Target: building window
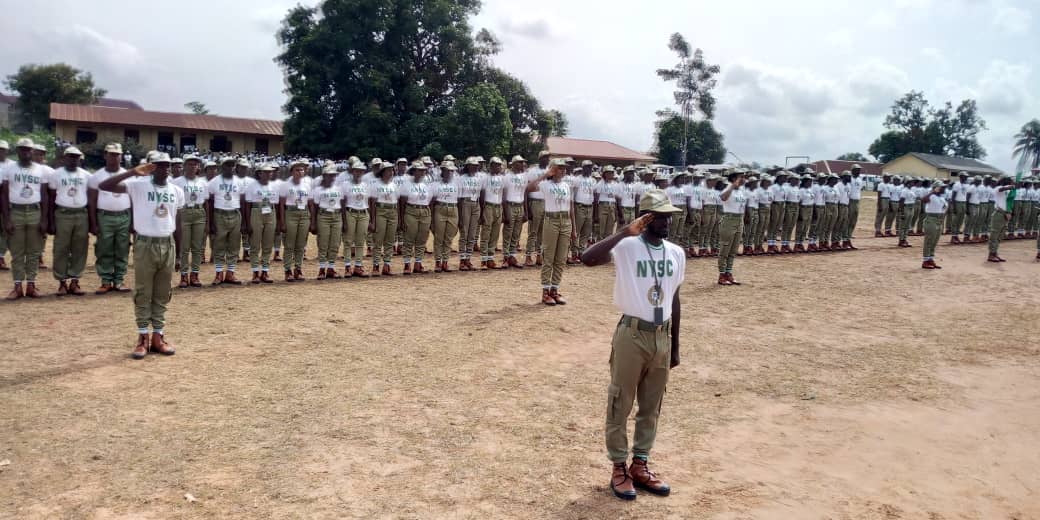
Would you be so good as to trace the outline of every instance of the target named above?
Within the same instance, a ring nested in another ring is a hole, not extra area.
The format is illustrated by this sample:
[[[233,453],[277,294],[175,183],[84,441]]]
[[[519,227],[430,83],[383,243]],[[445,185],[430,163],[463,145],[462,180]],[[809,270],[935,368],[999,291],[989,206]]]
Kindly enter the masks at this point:
[[[87,144],[96,142],[97,138],[97,133],[91,128],[77,128],[76,133],[75,140],[76,144]]]
[[[173,134],[172,132],[158,132],[157,137],[157,150],[169,153],[172,153],[176,151]]]
[[[128,142],[132,141],[136,143],[140,143],[140,134],[139,130],[135,129],[124,129],[124,140]]]
[[[269,143],[268,139],[264,138],[256,138],[255,150],[258,154],[267,155],[269,148]]]
[[[209,148],[211,152],[227,153],[231,153],[231,143],[227,136],[221,135],[216,135],[211,139]]]

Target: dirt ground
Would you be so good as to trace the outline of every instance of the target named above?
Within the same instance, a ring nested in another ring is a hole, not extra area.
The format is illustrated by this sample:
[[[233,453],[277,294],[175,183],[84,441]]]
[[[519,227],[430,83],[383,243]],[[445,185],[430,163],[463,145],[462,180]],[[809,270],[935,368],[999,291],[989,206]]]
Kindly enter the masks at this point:
[[[207,288],[175,292],[167,330],[179,353],[171,358],[128,359],[134,336],[131,301],[126,295],[20,301],[0,308],[0,518],[407,518],[1040,519],[1040,311],[1040,264],[1034,263],[1035,241],[1010,241],[1001,248],[1007,264],[985,263],[985,245],[939,246],[940,271],[920,270],[920,237],[912,250],[895,248],[895,239],[862,238],[857,252],[737,259],[738,288],[716,286],[714,260],[691,260],[684,289],[683,362],[672,373],[651,465],[675,488],[668,499],[643,494],[632,504],[611,497],[603,437],[610,336],[618,315],[612,304],[613,267],[567,269],[562,287],[571,304],[551,309],[538,305],[538,274],[533,269],[233,288]],[[866,237],[873,220],[867,199],[858,235]],[[52,294],[56,284],[45,271],[41,289]],[[9,288],[10,272],[0,274],[0,287]],[[84,286],[97,286],[91,271]]]

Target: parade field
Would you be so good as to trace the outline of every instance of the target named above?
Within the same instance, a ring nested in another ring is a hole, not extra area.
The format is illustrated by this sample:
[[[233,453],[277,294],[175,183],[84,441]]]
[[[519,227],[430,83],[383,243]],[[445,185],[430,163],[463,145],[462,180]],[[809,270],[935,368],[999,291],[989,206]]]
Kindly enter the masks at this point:
[[[49,270],[39,274],[45,298],[0,304],[0,518],[531,518],[1040,519],[1040,291],[1035,239],[1006,242],[1000,251],[1007,263],[986,263],[986,245],[938,246],[939,270],[921,270],[920,236],[912,249],[896,248],[896,239],[871,237],[874,199],[865,196],[855,251],[736,259],[739,287],[718,287],[715,259],[690,259],[683,288],[682,363],[670,375],[652,465],[674,490],[666,499],[642,493],[634,503],[612,498],[603,437],[611,334],[619,316],[612,303],[613,267],[568,267],[561,287],[570,304],[552,309],[540,304],[538,274],[532,269],[318,282],[311,252],[305,283],[175,290],[166,331],[178,354],[130,360],[135,334],[132,303],[128,294],[56,298]],[[83,288],[97,288],[89,266]],[[212,280],[214,266],[207,264],[201,280]],[[10,272],[3,272],[0,286],[10,287]]]

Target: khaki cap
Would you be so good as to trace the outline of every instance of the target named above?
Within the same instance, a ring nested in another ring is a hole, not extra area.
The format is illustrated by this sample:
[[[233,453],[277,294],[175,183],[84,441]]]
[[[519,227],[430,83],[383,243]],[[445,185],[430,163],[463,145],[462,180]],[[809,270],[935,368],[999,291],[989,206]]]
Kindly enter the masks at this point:
[[[110,143],[105,146],[104,151],[106,153],[115,153],[122,154],[123,152],[122,147],[120,143]]]
[[[640,199],[639,208],[640,212],[647,211],[657,213],[676,213],[684,211],[672,205],[668,197],[664,191],[656,189],[646,191]]]
[[[511,160],[510,163],[511,165],[516,163],[518,162],[522,163],[527,161],[521,156],[519,155],[514,155]]]
[[[5,140],[0,140],[0,149],[5,149],[5,150],[9,149],[9,145],[7,141]]]
[[[443,161],[449,161],[453,162],[456,160],[454,156],[450,154],[443,156],[442,162]]]
[[[505,164],[503,160],[497,156],[493,156],[490,161],[490,164],[498,164],[502,165]]]
[[[551,164],[555,166],[566,167],[567,163],[566,159],[562,158],[554,158],[556,159],[552,159]]]
[[[589,160],[586,159],[581,162],[581,165],[582,167],[587,166],[594,166],[594,165],[593,161]]]
[[[77,147],[73,146],[69,146],[63,151],[63,155],[73,155],[82,157],[84,155],[83,154]]]
[[[479,166],[479,160],[475,157],[468,157],[465,162],[464,164],[467,165],[474,165]]]
[[[310,162],[306,159],[300,158],[302,159],[297,159],[293,161],[290,165],[290,169],[298,165],[306,166],[310,166]],[[221,161],[223,162],[221,163],[225,162],[227,161]]]
[[[606,173],[608,172],[613,173],[616,171],[614,166],[612,165],[607,165],[602,169],[602,173]]]
[[[158,163],[162,162],[169,163],[171,162],[170,158],[168,154],[164,152],[154,151],[150,151],[147,155],[147,163]]]
[[[542,150],[541,152],[540,150],[538,157],[540,158],[551,155],[549,154],[551,153],[547,150]]]
[[[19,139],[16,143],[16,148],[34,148],[35,145],[31,138],[24,137]]]

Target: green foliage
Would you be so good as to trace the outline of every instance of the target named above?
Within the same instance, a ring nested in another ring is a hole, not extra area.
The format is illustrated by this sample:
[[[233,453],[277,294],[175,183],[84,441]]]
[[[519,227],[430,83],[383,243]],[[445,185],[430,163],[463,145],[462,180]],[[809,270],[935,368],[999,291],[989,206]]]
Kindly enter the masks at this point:
[[[671,69],[657,69],[657,75],[666,81],[675,81],[677,89],[674,93],[675,102],[677,106],[681,107],[681,114],[685,117],[692,118],[694,111],[700,112],[706,120],[713,120],[715,112],[716,100],[712,92],[717,83],[716,77],[721,70],[719,66],[709,64],[705,61],[702,49],[691,50],[691,46],[680,33],[673,33],[670,38],[668,47],[678,55],[680,61]]]
[[[7,76],[5,83],[8,88],[18,94],[19,98],[15,105],[18,118],[16,124],[21,127],[38,129],[48,127],[50,103],[93,104],[107,92],[103,89],[96,88],[90,73],[81,71],[63,63],[46,65],[27,64],[20,67],[17,73]]]
[[[104,149],[106,145],[111,143],[111,141],[99,142],[77,145],[84,154],[83,167],[93,170],[104,166]],[[124,139],[121,143],[125,155],[128,151],[132,157],[132,163],[146,155],[147,151],[136,141],[132,139]]]
[[[840,155],[835,160],[845,161],[864,162],[868,161],[867,157],[862,154],[858,152],[851,152]]]
[[[683,157],[683,146],[684,124],[683,118],[675,112],[666,110],[658,114],[661,118],[657,122],[656,154],[660,163],[679,166],[689,164],[715,164],[722,163],[726,155],[726,149],[724,145],[724,136],[716,130],[710,120],[687,121],[688,126],[686,129],[687,141],[685,161]]]
[[[204,103],[197,101],[191,101],[184,104],[184,107],[189,110],[194,114],[199,115],[207,115],[211,113],[206,107]]]
[[[276,35],[283,52],[275,59],[284,70],[289,98],[283,109],[287,116],[284,126],[287,152],[294,153],[396,157],[425,152],[432,156],[465,154],[453,146],[463,146],[479,154],[506,153],[511,149],[535,155],[541,146],[532,138],[539,127],[540,105],[521,81],[490,65],[490,58],[500,50],[502,44],[486,29],[473,34],[468,19],[480,9],[479,0],[424,0],[413,2],[382,0],[326,0],[313,8],[298,6],[289,11]],[[500,129],[510,124],[504,149]],[[478,121],[485,127],[460,128]]]
[[[48,131],[42,130],[36,130],[29,132],[16,132],[10,129],[4,128],[0,128],[0,139],[9,142],[11,158],[14,159],[15,148],[17,140],[24,137],[27,137],[33,140],[34,144],[39,144],[45,146],[48,151],[47,156],[51,158],[55,157],[56,150],[55,146],[56,136]]]
[[[916,152],[984,159],[988,155],[977,139],[978,134],[988,127],[979,114],[975,100],[964,100],[955,108],[947,101],[942,108],[933,109],[920,91],[911,91],[894,102],[891,113],[886,117],[884,124],[889,130],[871,144],[869,153],[883,163],[910,152]]]
[[[1018,164],[1017,168],[1019,172],[1026,171],[1040,167],[1040,120],[1034,119],[1022,126],[1021,130],[1014,136],[1016,140],[1012,156],[1018,158]]]

